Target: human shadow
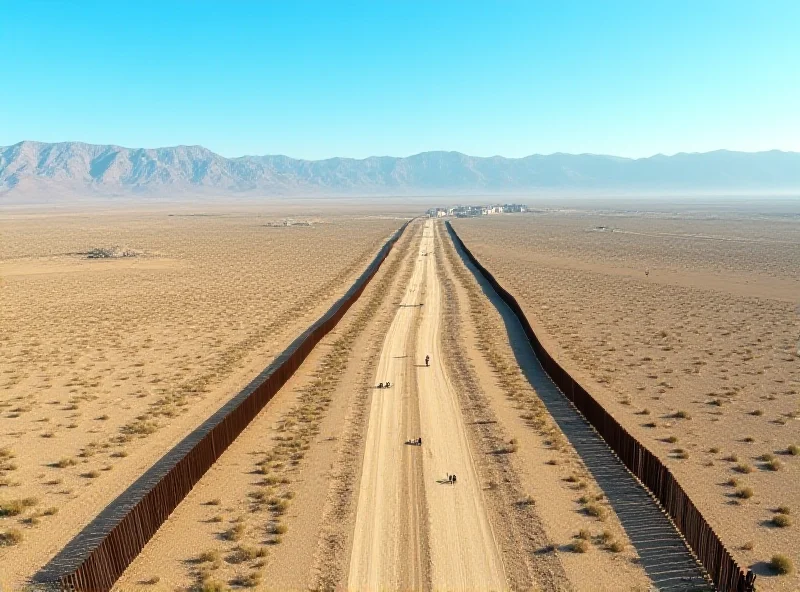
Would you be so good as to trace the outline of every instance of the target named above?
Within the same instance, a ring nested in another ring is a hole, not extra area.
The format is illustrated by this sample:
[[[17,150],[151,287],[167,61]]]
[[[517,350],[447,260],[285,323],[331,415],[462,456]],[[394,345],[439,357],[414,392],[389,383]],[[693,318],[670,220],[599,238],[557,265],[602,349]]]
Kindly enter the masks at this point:
[[[703,569],[684,541],[682,537],[656,500],[627,469],[601,437],[561,392],[542,368],[518,319],[482,274],[475,267],[460,247],[457,240],[453,240],[457,253],[469,271],[473,274],[485,295],[500,314],[516,360],[524,375],[546,407],[548,411],[577,452],[612,506],[640,558],[640,563],[656,588],[661,591],[686,591],[711,592],[714,588]]]

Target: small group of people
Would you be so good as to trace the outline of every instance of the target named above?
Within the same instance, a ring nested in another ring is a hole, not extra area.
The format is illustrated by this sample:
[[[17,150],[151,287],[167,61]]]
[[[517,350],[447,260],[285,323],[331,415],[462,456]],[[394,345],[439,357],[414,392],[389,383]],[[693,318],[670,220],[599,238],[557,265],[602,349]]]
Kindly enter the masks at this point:
[[[448,479],[447,479],[450,484],[455,484],[457,481],[456,475],[454,474],[448,474]]]
[[[377,388],[381,389],[384,388],[389,388],[391,387],[391,383],[388,381],[384,383],[382,382],[377,385]]]
[[[422,438],[420,437],[415,439],[406,441],[406,444],[411,445],[417,446],[421,446],[422,444]]]

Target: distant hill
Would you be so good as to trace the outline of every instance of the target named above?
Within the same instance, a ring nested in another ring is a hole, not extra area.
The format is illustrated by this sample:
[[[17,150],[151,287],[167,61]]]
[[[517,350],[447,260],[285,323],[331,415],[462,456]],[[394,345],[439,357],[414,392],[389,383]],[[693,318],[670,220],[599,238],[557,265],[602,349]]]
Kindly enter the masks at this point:
[[[27,141],[0,149],[0,195],[30,194],[165,195],[184,193],[275,195],[398,195],[452,193],[522,193],[528,191],[562,189],[618,191],[800,191],[800,153],[775,151],[752,153],[720,151],[634,159],[588,154],[534,155],[522,158],[474,157],[455,152],[427,152],[407,157],[334,158],[320,161],[299,160],[283,156],[249,156],[225,158],[197,145],[150,149],[138,149],[70,142],[52,144]]]

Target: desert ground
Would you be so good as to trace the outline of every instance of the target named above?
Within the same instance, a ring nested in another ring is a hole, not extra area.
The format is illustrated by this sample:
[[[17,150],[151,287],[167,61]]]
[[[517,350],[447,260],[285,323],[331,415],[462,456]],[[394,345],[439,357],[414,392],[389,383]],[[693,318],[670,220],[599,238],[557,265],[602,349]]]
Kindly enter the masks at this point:
[[[117,583],[117,590],[218,590],[245,586],[257,589],[435,589],[648,590],[649,580],[615,515],[567,442],[554,446],[554,428],[545,419],[533,429],[506,390],[510,388],[536,395],[513,368],[513,354],[502,338],[501,319],[490,308],[439,227],[413,222],[356,305],[188,496]],[[501,337],[486,346],[478,343],[487,331]],[[589,495],[597,509],[594,515],[581,510]],[[502,364],[508,369],[500,380],[495,367]],[[449,484],[446,475],[456,473],[457,483]],[[391,381],[389,389],[377,389],[376,384]],[[480,330],[473,325],[475,317],[484,319]]]
[[[392,232],[402,224],[403,216],[303,214],[289,218],[271,213],[198,213],[161,211],[97,213],[4,213],[0,238],[0,530],[0,585],[19,585],[65,544],[74,534],[160,456],[235,393],[348,288]]]
[[[645,541],[619,509],[620,488],[609,487],[614,455],[597,452],[607,465],[602,481],[584,455],[591,432],[566,430],[563,415],[551,416],[552,384],[533,380],[502,314],[459,254],[440,220],[414,220],[355,305],[187,496],[117,582],[115,589],[176,591],[362,589],[599,591],[677,589],[690,578],[680,537],[672,530]],[[96,215],[18,214],[4,222],[2,252],[2,441],[0,583],[19,587],[96,514],[167,450],[235,393],[343,293],[405,216],[382,214],[176,213],[157,212]],[[793,520],[800,507],[795,489],[798,409],[794,301],[798,286],[798,224],[791,219],[716,218],[545,211],[454,222],[466,244],[522,301],[548,347],[636,434],[664,457],[743,563],[760,571],[761,590],[793,590],[796,576],[774,577],[763,563],[780,551],[798,560]],[[773,525],[774,516],[788,516],[789,527]],[[679,558],[652,561],[663,549]],[[655,507],[645,494],[632,503]]]
[[[788,591],[800,588],[799,576],[777,576],[766,565],[775,554],[784,554],[800,565],[800,539],[796,523],[800,507],[800,367],[798,301],[800,294],[800,219],[795,215],[762,215],[731,212],[643,212],[552,209],[529,213],[454,220],[454,228],[473,252],[519,300],[546,346],[633,434],[664,459],[741,564],[759,573],[758,589]]]

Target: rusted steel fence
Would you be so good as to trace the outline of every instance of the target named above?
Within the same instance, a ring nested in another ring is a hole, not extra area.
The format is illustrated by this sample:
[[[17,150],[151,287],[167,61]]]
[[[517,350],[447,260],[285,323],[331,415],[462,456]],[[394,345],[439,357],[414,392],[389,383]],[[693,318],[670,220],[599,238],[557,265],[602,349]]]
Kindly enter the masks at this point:
[[[409,223],[405,222],[387,242],[367,268],[351,287],[325,314],[298,337],[262,372],[241,391],[163,457],[107,507],[56,555],[34,578],[34,582],[49,588],[74,591],[108,591],[163,523],[205,473],[294,373],[319,341],[335,326],[363,291]]]
[[[636,439],[593,398],[564,368],[560,366],[541,344],[517,301],[474,256],[457,234],[448,220],[446,225],[452,239],[490,284],[519,320],[540,363],[545,371],[560,390],[595,429],[625,465],[652,494],[658,500],[720,592],[750,592],[754,591],[755,573],[743,571],[670,471],[661,460]]]

